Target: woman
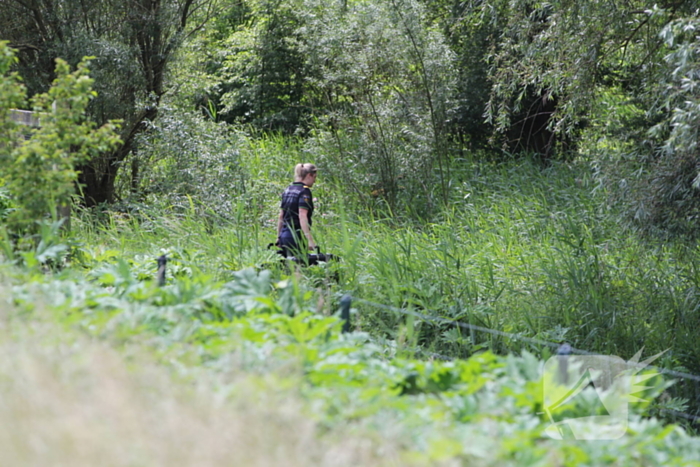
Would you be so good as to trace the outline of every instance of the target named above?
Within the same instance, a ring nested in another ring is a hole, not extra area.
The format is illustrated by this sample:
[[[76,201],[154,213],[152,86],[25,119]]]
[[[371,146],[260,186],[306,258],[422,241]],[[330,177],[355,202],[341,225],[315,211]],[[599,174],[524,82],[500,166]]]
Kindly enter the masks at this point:
[[[312,195],[310,189],[316,181],[317,169],[314,164],[307,163],[295,165],[294,182],[283,192],[277,228],[278,238],[277,244],[282,250],[284,256],[294,256],[300,258],[305,257],[306,250],[316,250],[316,245],[310,230],[312,224],[313,204]]]

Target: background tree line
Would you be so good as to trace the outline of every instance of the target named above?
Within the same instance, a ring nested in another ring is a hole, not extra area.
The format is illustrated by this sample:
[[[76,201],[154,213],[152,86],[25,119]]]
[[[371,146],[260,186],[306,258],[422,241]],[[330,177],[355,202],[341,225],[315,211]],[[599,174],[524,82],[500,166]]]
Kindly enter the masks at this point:
[[[360,203],[425,218],[452,200],[450,186],[458,182],[463,158],[497,161],[505,157],[534,157],[544,163],[555,159],[590,162],[601,184],[614,188],[614,201],[622,203],[641,227],[673,234],[695,235],[698,210],[698,11],[694,2],[531,0],[393,0],[385,2],[294,0],[135,0],[89,4],[76,0],[8,0],[0,4],[0,37],[18,52],[16,69],[31,95],[45,92],[55,78],[54,61],[61,57],[74,67],[85,56],[92,56],[92,75],[97,96],[90,102],[89,115],[97,125],[121,119],[121,144],[79,164],[82,201],[89,206],[142,197],[149,192],[209,196],[212,203],[224,203],[223,187],[200,187],[213,173],[234,184],[250,175],[237,165],[236,150],[243,128],[248,136],[274,133],[299,140],[331,177],[342,180]]]

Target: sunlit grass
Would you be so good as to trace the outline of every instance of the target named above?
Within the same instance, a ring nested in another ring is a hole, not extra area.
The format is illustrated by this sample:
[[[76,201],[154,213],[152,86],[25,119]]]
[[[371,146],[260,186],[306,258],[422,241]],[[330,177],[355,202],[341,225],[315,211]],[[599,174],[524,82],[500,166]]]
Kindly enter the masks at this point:
[[[335,306],[343,293],[393,307],[410,308],[472,324],[555,342],[565,341],[583,349],[629,357],[643,347],[652,353],[668,349],[666,364],[675,367],[700,370],[692,358],[699,346],[687,332],[688,324],[696,320],[700,302],[697,249],[681,244],[663,244],[637,235],[611,205],[583,163],[569,164],[554,163],[548,168],[523,160],[497,164],[464,161],[454,172],[450,202],[427,219],[410,219],[410,215],[382,210],[380,204],[368,209],[338,178],[324,178],[323,168],[313,191],[317,206],[313,229],[317,243],[326,251],[343,258],[337,265],[300,271],[324,299],[326,310]],[[155,274],[155,257],[167,252],[174,264],[225,281],[232,272],[246,267],[266,267],[277,262],[277,255],[266,246],[274,241],[280,191],[290,182],[293,164],[314,160],[299,141],[275,137],[247,140],[241,151],[242,164],[250,173],[231,220],[208,217],[196,206],[184,212],[155,212],[111,216],[106,223],[96,223],[87,216],[74,224],[87,254],[99,259],[101,252],[116,251],[122,257],[147,261]],[[466,339],[453,329],[419,322],[415,326],[419,345],[449,355],[466,356],[484,345],[502,353],[526,348],[537,353],[543,350],[524,343],[475,333]],[[388,339],[398,339],[405,331],[406,317],[358,305],[357,327]],[[281,279],[289,272],[283,268],[274,268]]]
[[[556,342],[565,341],[588,350],[631,356],[644,345],[651,352],[666,350],[670,341],[696,348],[683,325],[697,315],[698,294],[697,251],[682,244],[664,245],[637,237],[596,188],[584,165],[553,164],[548,168],[522,161],[497,164],[471,163],[455,172],[450,205],[434,213],[431,219],[408,221],[405,216],[373,209],[360,210],[351,193],[343,193],[344,185],[321,177],[313,190],[317,203],[313,234],[324,250],[342,257],[340,264],[303,272],[323,296],[333,301],[345,293],[382,304],[415,309],[495,329]],[[111,216],[107,223],[76,222],[77,235],[91,254],[113,250],[127,258],[152,258],[155,273],[155,257],[166,252],[180,265],[224,281],[234,270],[272,265],[278,258],[266,245],[274,241],[279,192],[290,182],[293,164],[307,158],[302,146],[281,138],[248,139],[241,153],[243,165],[249,168],[251,190],[239,200],[234,219],[204,218],[200,208],[178,213],[158,212]],[[471,351],[448,328],[419,323],[420,342],[438,351],[463,355]],[[402,332],[405,317],[369,309],[360,309],[359,324],[394,339]],[[469,345],[488,345],[502,352],[528,347],[522,343],[472,334]],[[689,361],[681,356],[689,349],[668,356],[670,364],[689,366]],[[285,275],[284,267],[275,273]]]
[[[214,372],[198,366],[169,365],[172,358],[160,359],[139,342],[138,328],[130,334],[131,345],[125,347],[117,342],[91,339],[62,324],[65,319],[40,306],[33,308],[30,320],[17,310],[3,308],[0,312],[0,464],[13,466],[46,465],[94,466],[216,466],[229,465],[264,466],[273,465],[310,466],[396,465],[399,454],[390,440],[384,440],[380,448],[371,438],[348,433],[344,428],[330,429],[321,427],[306,411],[306,404],[296,392],[288,390],[293,381],[293,372],[262,375],[247,371],[234,361],[227,372]],[[8,293],[0,288],[0,297],[5,300]]]

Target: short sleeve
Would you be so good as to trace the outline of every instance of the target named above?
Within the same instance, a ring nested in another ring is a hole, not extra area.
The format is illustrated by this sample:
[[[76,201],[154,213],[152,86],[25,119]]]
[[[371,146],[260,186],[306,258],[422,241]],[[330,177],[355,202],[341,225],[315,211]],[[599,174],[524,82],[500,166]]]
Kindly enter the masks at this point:
[[[298,207],[303,209],[312,210],[313,208],[312,196],[311,191],[307,188],[305,188],[299,197]]]

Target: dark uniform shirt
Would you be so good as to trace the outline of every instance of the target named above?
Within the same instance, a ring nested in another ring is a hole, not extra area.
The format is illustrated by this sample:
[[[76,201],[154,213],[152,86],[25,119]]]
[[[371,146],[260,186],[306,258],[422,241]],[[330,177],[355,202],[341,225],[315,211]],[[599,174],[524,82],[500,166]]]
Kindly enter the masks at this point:
[[[282,195],[281,208],[283,212],[283,228],[280,237],[283,241],[290,238],[299,239],[304,238],[301,230],[301,226],[299,218],[299,209],[303,208],[308,210],[308,222],[310,227],[312,223],[312,215],[314,210],[311,190],[301,182],[295,182],[286,188]]]

